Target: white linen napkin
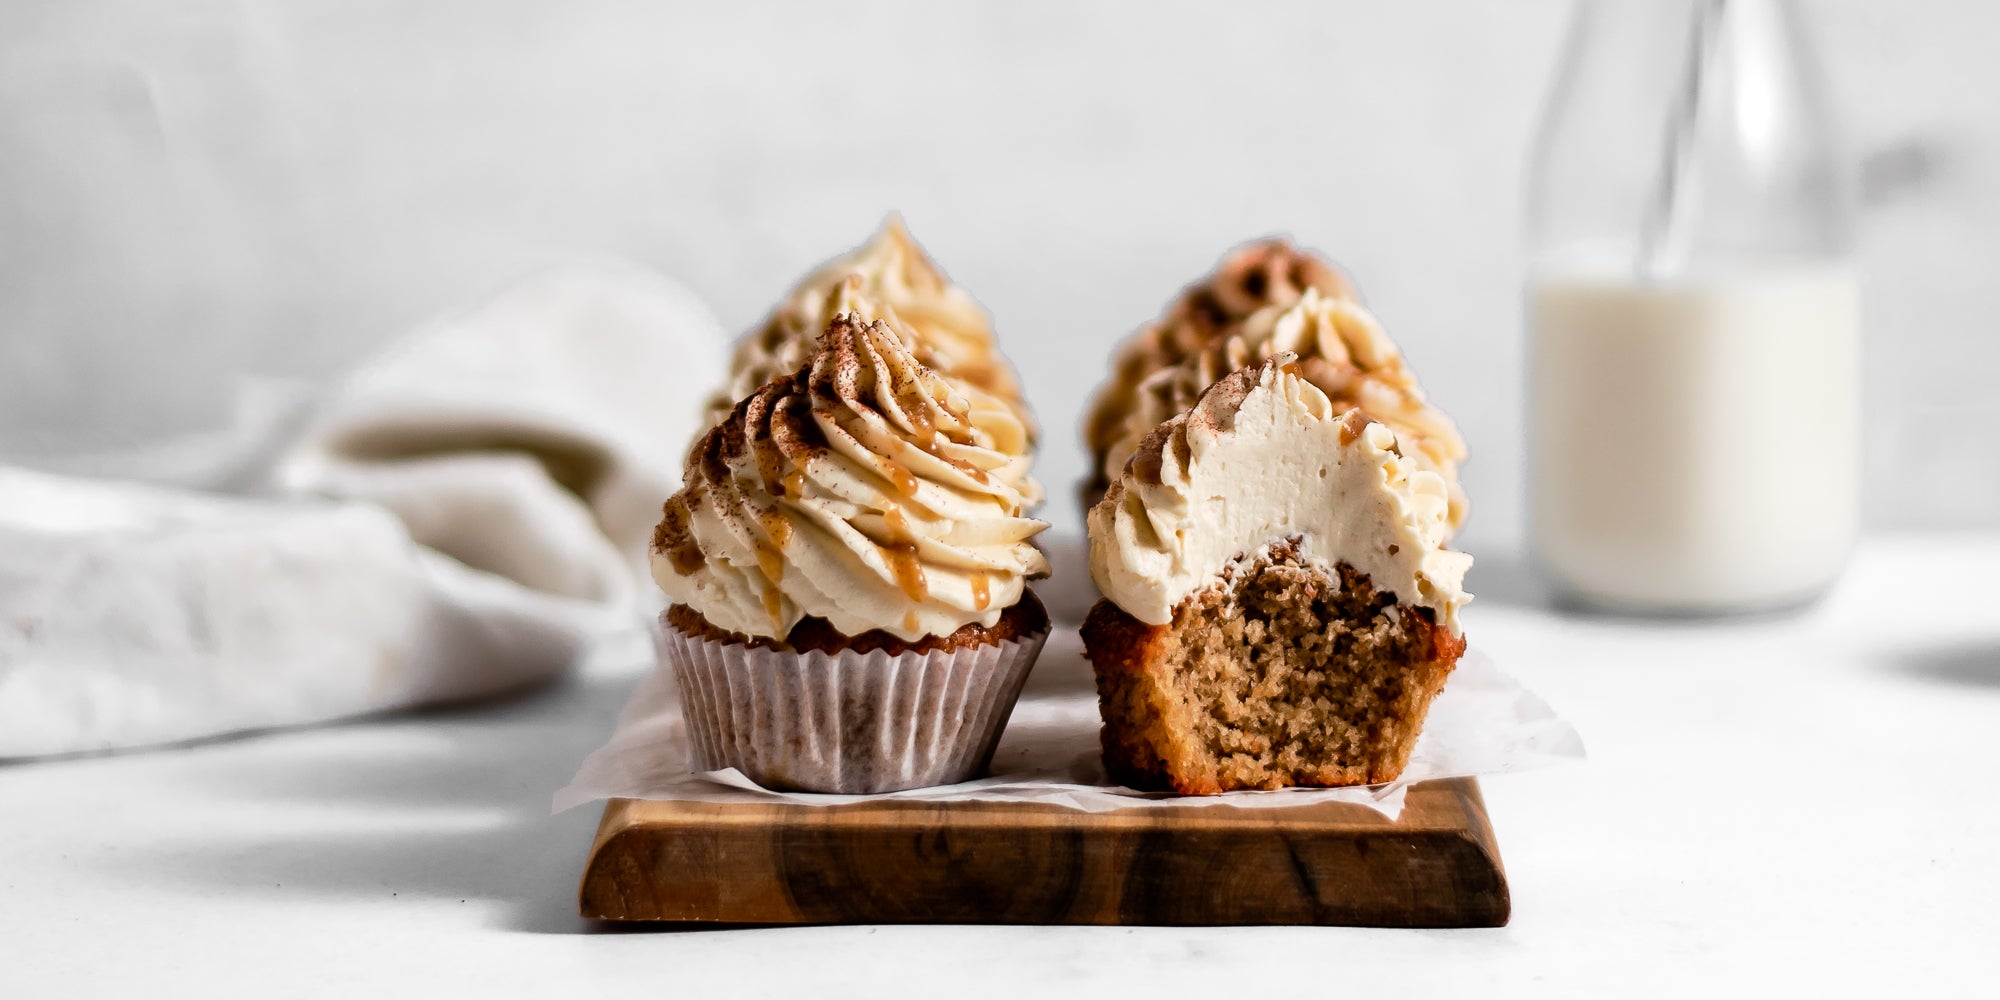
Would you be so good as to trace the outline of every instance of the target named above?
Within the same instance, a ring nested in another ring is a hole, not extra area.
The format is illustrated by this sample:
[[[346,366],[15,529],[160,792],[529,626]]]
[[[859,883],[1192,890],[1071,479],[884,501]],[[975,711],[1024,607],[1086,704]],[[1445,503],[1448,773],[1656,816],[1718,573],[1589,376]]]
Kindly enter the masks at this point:
[[[567,267],[526,281],[474,310],[429,324],[360,367],[300,421],[268,420],[277,442],[242,433],[216,435],[260,466],[244,476],[240,461],[168,448],[180,463],[225,469],[262,487],[240,496],[0,467],[0,759],[133,747],[482,696],[547,678],[568,668],[592,637],[631,623],[653,603],[641,581],[645,535],[673,488],[707,388],[723,373],[725,337],[710,312],[684,288],[633,267],[611,264]],[[173,471],[133,458],[128,467],[171,480]]]

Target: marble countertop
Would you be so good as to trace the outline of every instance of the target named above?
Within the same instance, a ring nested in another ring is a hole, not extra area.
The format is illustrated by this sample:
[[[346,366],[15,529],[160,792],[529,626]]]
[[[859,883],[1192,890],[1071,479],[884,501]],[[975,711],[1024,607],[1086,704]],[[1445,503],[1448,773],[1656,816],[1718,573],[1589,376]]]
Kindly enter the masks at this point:
[[[0,767],[0,996],[193,995],[345,996],[544,995],[598,984],[677,995],[764,994],[795,986],[833,995],[1029,996],[1052,987],[1100,995],[1167,986],[1179,992],[1295,987],[1380,995],[1684,996],[1722,985],[1741,995],[1969,991],[1985,979],[2000,867],[2000,615],[1989,567],[2000,560],[2000,535],[1906,535],[1869,538],[1842,584],[1823,604],[1792,618],[1698,624],[1567,618],[1547,609],[1520,564],[1490,555],[1475,572],[1467,633],[1577,724],[1593,755],[1585,764],[1488,780],[1484,787],[1513,889],[1514,919],[1505,929],[844,927],[621,933],[587,927],[573,915],[575,882],[597,817],[593,808],[548,816],[549,795],[608,731],[637,670],[635,651],[608,649],[568,683],[511,701],[149,753]]]

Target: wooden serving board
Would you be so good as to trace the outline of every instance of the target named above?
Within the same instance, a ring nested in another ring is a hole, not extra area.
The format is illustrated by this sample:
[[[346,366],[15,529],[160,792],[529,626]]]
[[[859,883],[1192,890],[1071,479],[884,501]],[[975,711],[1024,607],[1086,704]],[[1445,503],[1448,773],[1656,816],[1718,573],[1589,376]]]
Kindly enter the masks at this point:
[[[1395,822],[1361,806],[1337,803],[1293,808],[1140,808],[1098,814],[1032,803],[883,801],[847,806],[612,800],[605,810],[581,883],[580,913],[599,920],[725,924],[910,923],[1241,925],[1294,924],[1436,927],[1505,925],[1509,917],[1509,890],[1479,789],[1473,779],[1445,779],[1415,785]]]

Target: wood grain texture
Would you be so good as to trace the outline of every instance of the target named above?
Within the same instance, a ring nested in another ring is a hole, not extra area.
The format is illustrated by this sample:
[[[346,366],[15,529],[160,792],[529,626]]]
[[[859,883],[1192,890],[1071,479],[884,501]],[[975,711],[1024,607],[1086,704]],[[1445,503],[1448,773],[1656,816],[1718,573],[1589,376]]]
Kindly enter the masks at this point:
[[[1360,806],[1336,804],[1284,809],[1241,809],[1229,806],[1088,813],[1040,804],[881,802],[839,807],[615,800],[607,804],[581,884],[581,915],[602,920],[732,924],[861,923],[981,923],[1217,925],[1301,924],[1435,927],[1504,925],[1511,909],[1504,873],[1476,781],[1449,778],[1412,787],[1402,815],[1394,822]]]

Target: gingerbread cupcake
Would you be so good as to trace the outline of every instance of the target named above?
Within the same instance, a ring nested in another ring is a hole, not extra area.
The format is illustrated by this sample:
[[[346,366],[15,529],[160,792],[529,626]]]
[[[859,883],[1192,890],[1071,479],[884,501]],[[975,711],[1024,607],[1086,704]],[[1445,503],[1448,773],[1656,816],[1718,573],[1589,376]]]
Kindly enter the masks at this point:
[[[1407,763],[1429,708],[1466,646],[1458,621],[1469,557],[1446,548],[1448,492],[1440,476],[1413,463],[1390,428],[1357,408],[1339,409],[1297,366],[1293,355],[1283,354],[1220,379],[1190,409],[1153,429],[1089,517],[1091,574],[1103,594],[1081,631],[1099,685],[1104,761],[1114,779],[1136,787],[1200,795],[1238,789],[1369,784],[1394,780]]]
[[[1046,525],[1023,516],[1033,490],[1028,432],[1013,407],[924,365],[894,318],[834,317],[796,370],[759,385],[699,442],[686,470],[683,489],[668,501],[652,547],[652,572],[673,604],[661,618],[661,654],[677,675],[697,765],[706,771],[731,766],[769,788],[846,793],[879,792],[963,781],[982,772],[1050,626],[1026,581],[1047,574],[1047,564],[1030,539]]]

